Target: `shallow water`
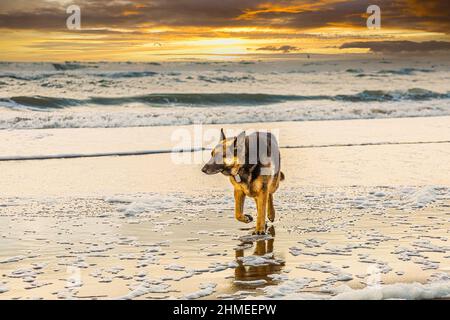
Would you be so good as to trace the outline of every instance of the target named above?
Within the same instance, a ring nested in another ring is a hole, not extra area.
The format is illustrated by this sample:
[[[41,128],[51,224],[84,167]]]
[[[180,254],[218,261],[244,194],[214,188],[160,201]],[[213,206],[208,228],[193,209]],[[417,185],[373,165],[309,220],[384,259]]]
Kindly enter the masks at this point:
[[[253,226],[234,221],[231,186],[225,177],[201,175],[199,163],[176,165],[169,153],[139,156],[0,162],[0,298],[76,298],[85,299],[132,298],[141,299],[184,298],[251,299],[256,297],[285,299],[350,297],[403,298],[443,297],[448,295],[449,273],[450,156],[448,143],[432,143],[439,140],[448,140],[448,117],[432,118],[344,121],[281,124],[280,143],[286,146],[310,146],[303,148],[282,148],[282,169],[287,178],[275,196],[277,217],[264,238],[252,238]],[[142,137],[155,137],[147,147],[151,149],[167,148],[171,142],[162,128],[87,129],[15,131],[1,155],[54,154],[68,152],[115,151],[134,150],[145,147]],[[255,205],[248,199],[245,211],[254,215]],[[375,144],[382,142],[429,142],[418,144]],[[86,137],[92,137],[90,145],[79,143]],[[24,148],[15,143],[22,141]]]
[[[425,283],[448,276],[450,262],[448,241],[449,189],[437,189],[433,201],[423,204],[415,196],[423,190],[401,190],[353,188],[346,187],[322,190],[303,189],[299,192],[284,191],[277,200],[278,215],[275,224],[270,226],[267,237],[256,237],[251,235],[252,228],[235,221],[231,210],[224,200],[222,205],[209,203],[206,195],[189,196],[172,207],[160,196],[160,210],[155,208],[154,200],[145,206],[145,200],[152,199],[152,195],[139,195],[139,202],[129,199],[55,199],[18,201],[10,198],[8,205],[0,208],[1,241],[0,272],[3,276],[3,286],[9,290],[1,294],[1,298],[181,298],[186,297],[201,298],[239,299],[257,296],[264,298],[286,298],[292,295],[312,293],[321,298],[330,298],[337,293],[336,288],[343,284],[355,289],[384,284],[421,282]],[[361,205],[361,195],[366,195],[367,205]],[[291,208],[288,203],[304,203]],[[248,213],[254,212],[254,208],[248,207]],[[206,290],[199,287],[201,283],[205,284]],[[227,194],[220,194],[220,198],[227,198]]]

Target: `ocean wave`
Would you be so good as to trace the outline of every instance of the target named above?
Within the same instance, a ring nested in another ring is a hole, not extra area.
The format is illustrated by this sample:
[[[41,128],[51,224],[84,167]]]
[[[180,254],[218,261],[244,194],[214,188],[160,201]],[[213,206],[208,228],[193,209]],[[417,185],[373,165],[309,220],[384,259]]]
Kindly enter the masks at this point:
[[[340,95],[331,96],[325,95],[311,95],[307,96],[297,95],[248,94],[234,93],[204,93],[174,94],[154,94],[125,97],[94,97],[86,99],[75,99],[39,96],[20,96],[8,98],[0,98],[0,106],[7,107],[18,108],[22,107],[44,109],[61,108],[77,106],[115,106],[136,103],[157,107],[170,106],[182,106],[186,107],[193,106],[197,107],[246,106],[252,106],[276,104],[292,101],[316,101],[321,100],[355,102],[383,102],[409,100],[419,101],[437,99],[450,99],[450,92],[444,93],[439,93],[424,89],[418,88],[414,88],[402,91],[366,90],[356,94]]]
[[[94,107],[49,109],[45,112],[40,108],[13,108],[3,109],[0,113],[0,129],[35,129],[58,128],[108,128],[131,127],[166,126],[200,124],[222,124],[268,122],[289,121],[344,120],[353,119],[378,119],[385,118],[450,116],[450,108],[440,100],[429,100],[427,101],[395,101],[387,103],[374,102],[318,101],[297,101],[278,104],[220,107],[179,106],[171,107],[153,107],[138,104],[109,107]]]
[[[381,70],[377,72],[380,74],[400,75],[412,75],[418,73],[428,73],[435,72],[435,70],[429,69],[408,68],[400,68],[402,69],[394,70]]]
[[[351,69],[347,69],[346,72],[349,73],[361,73],[365,72],[361,69],[357,69],[349,68]]]
[[[0,78],[24,81],[36,81],[50,78],[51,77],[59,75],[59,73],[58,73],[52,72],[54,73],[46,73],[26,74],[22,73],[18,74],[19,73],[6,73],[0,74]]]
[[[34,109],[61,109],[67,107],[79,105],[83,104],[83,100],[50,97],[34,96],[17,96],[19,97],[5,98],[0,98],[0,106],[18,109],[22,107]]]
[[[346,72],[355,74],[355,77],[361,78],[364,77],[378,77],[401,76],[405,76],[416,75],[419,73],[431,73],[437,71],[433,69],[406,68],[402,68],[400,69],[393,69],[381,70],[375,73],[365,72],[361,69],[347,69]]]
[[[0,106],[17,108],[18,107],[43,108],[61,108],[73,106],[89,105],[110,106],[123,105],[133,103],[140,103],[152,106],[229,106],[237,105],[243,106],[275,104],[288,101],[305,100],[312,100],[327,99],[327,96],[305,96],[283,95],[255,94],[240,94],[218,93],[205,94],[205,93],[193,94],[154,94],[126,97],[94,97],[87,99],[73,99],[49,97],[37,96],[22,96],[0,99]]]
[[[1,73],[0,78],[24,81],[38,81],[57,76],[69,78],[78,77],[82,76],[76,71],[83,69],[94,68],[98,68],[98,66],[90,66],[75,64],[52,64],[56,71],[40,72],[33,72],[29,73],[21,72],[10,73],[12,72]],[[158,75],[158,72],[148,71],[113,71],[95,72],[89,71],[91,72],[84,74],[93,77],[101,78],[118,79],[139,78],[148,77],[152,77]]]
[[[88,65],[76,63],[67,63],[61,64],[57,63],[53,63],[52,65],[57,71],[76,70],[90,68],[99,68],[97,67],[99,66],[90,64]]]
[[[248,75],[240,77],[220,76],[222,77],[208,77],[203,75],[199,75],[201,76],[198,76],[198,80],[211,83],[225,83],[225,82],[229,83],[245,81],[255,81],[256,79],[252,76]]]
[[[370,90],[366,90],[357,94],[353,95],[338,95],[334,97],[334,99],[352,102],[362,102],[377,101],[381,102],[388,101],[415,100],[447,99],[450,98],[450,92],[444,93],[439,93],[424,89],[420,88],[414,88],[404,91],[400,91]]]
[[[100,77],[117,79],[118,78],[134,78],[151,77],[159,74],[157,72],[149,71],[125,71],[123,72],[112,72],[96,73],[92,74],[93,76]]]

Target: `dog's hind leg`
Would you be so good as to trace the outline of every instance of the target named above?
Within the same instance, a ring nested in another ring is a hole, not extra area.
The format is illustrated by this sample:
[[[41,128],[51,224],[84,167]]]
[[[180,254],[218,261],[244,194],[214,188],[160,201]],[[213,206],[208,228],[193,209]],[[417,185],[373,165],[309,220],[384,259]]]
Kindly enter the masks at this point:
[[[234,193],[235,201],[235,216],[237,220],[245,223],[249,223],[253,221],[253,220],[252,216],[248,215],[244,215],[244,209],[245,197],[246,197],[243,191],[235,189]]]
[[[256,198],[257,211],[256,234],[265,234],[265,224],[267,207],[268,197],[268,192],[266,191],[261,191]]]
[[[272,222],[274,222],[275,218],[275,210],[273,202],[273,195],[271,194],[269,194],[268,201],[268,219]]]

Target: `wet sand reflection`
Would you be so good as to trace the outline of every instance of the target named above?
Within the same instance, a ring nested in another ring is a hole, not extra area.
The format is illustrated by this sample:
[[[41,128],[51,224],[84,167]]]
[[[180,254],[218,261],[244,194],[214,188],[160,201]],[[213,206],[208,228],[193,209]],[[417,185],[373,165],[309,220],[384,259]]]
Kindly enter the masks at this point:
[[[275,234],[275,229],[273,225],[267,230],[267,234],[271,237],[263,240],[241,238],[241,243],[235,251],[236,262],[239,264],[235,269],[234,286],[238,289],[246,289],[257,286],[272,284],[272,280],[268,275],[281,273],[285,265],[284,261],[276,257],[274,252]],[[253,256],[245,255],[245,250],[254,246]],[[252,263],[252,260],[257,260],[257,263]],[[248,260],[251,258],[256,258],[254,259]],[[259,256],[262,259],[258,259]]]

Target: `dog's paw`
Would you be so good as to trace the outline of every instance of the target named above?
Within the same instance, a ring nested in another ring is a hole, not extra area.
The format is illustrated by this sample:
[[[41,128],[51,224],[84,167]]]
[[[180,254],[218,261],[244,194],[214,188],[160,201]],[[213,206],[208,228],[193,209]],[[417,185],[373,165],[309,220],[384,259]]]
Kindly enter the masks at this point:
[[[275,216],[268,216],[269,221],[273,223],[275,219]]]
[[[250,215],[246,215],[248,214],[244,215],[243,215],[239,217],[237,217],[238,222],[239,221],[247,224],[253,221],[253,217]]]

